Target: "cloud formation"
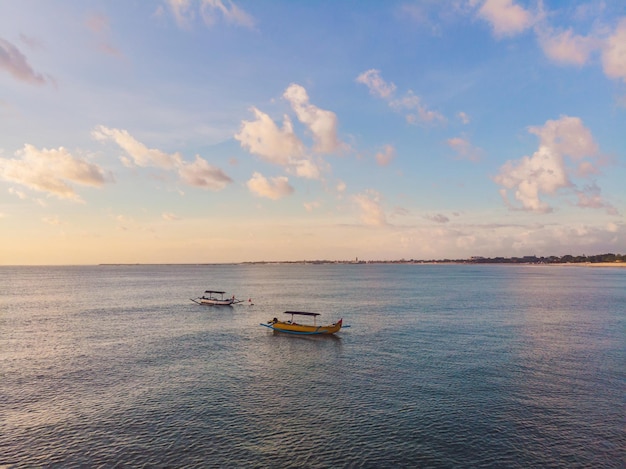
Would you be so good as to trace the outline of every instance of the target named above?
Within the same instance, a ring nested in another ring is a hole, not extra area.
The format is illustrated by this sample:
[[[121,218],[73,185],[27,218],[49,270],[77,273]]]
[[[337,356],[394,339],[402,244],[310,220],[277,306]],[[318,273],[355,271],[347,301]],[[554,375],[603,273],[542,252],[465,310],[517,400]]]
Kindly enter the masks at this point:
[[[391,97],[394,93],[396,89],[396,85],[393,83],[387,83],[380,75],[380,71],[375,69],[370,69],[357,77],[356,81],[367,86],[371,94],[377,97],[386,99]]]
[[[21,82],[37,85],[42,85],[47,82],[46,78],[40,73],[35,72],[28,62],[26,58],[18,48],[10,42],[0,38],[0,69],[5,71]]]
[[[287,177],[281,176],[268,179],[258,172],[255,172],[252,177],[247,183],[247,186],[252,193],[257,196],[277,200],[292,194],[294,191],[293,187],[289,184]]]
[[[512,36],[521,33],[530,27],[533,22],[533,18],[531,14],[522,7],[516,4],[511,0],[486,0],[478,10],[478,16],[489,22],[496,37]]]
[[[0,178],[6,181],[15,183],[36,191],[43,192],[61,199],[67,199],[82,203],[82,200],[73,187],[73,184],[94,187],[102,187],[107,179],[105,172],[101,167],[82,158],[74,156],[66,149],[62,147],[55,149],[38,149],[32,145],[26,144],[23,149],[16,153],[17,159],[10,159],[0,158]]]
[[[393,145],[388,144],[383,147],[381,151],[377,152],[375,157],[378,165],[385,166],[389,165],[395,156],[395,149]]]
[[[101,142],[113,141],[128,154],[120,158],[126,166],[153,167],[176,171],[181,181],[188,185],[214,191],[219,191],[232,182],[231,178],[220,169],[213,166],[196,154],[195,159],[192,163],[185,162],[179,153],[169,154],[157,149],[151,149],[135,139],[125,130],[108,128],[104,126],[97,126],[92,132],[92,137]]]
[[[480,4],[476,14],[480,18],[485,20],[492,26],[494,35],[498,38],[515,36],[532,27],[540,46],[547,57],[557,64],[583,66],[589,64],[594,55],[599,54],[605,75],[612,79],[620,79],[626,83],[626,16],[620,17],[614,25],[595,24],[592,33],[585,35],[577,34],[573,28],[554,28],[548,21],[551,17],[550,12],[544,11],[543,3],[539,3],[535,14],[510,0],[485,0],[482,4],[477,0],[470,0],[469,5],[473,7]]]
[[[293,126],[289,117],[285,115],[282,128],[278,128],[270,116],[253,107],[251,110],[257,119],[253,121],[242,121],[239,133],[233,137],[239,141],[242,147],[246,149],[251,153],[258,155],[263,159],[268,162],[283,166],[289,165],[295,160],[301,159],[305,153],[305,149],[304,145],[296,135],[293,130]]]
[[[447,144],[457,153],[459,159],[466,159],[473,162],[476,162],[480,160],[482,153],[481,149],[472,145],[467,139],[460,137],[455,137],[447,140]]]
[[[403,97],[395,99],[393,98],[396,88],[395,84],[386,82],[382,77],[379,70],[371,69],[361,74],[356,78],[356,82],[366,85],[372,95],[386,100],[389,106],[393,109],[399,112],[406,112],[405,117],[406,121],[411,124],[437,122],[445,122],[446,119],[440,113],[430,110],[427,106],[423,104],[421,98],[409,90]]]
[[[306,125],[311,133],[315,144],[312,151],[325,154],[341,151],[342,145],[337,136],[337,118],[335,113],[331,111],[321,109],[309,103],[309,98],[307,92],[302,86],[295,84],[291,84],[287,89],[283,95],[290,103],[300,122]]]
[[[626,83],[626,17],[623,17],[619,22],[613,34],[608,37],[603,46],[602,58],[603,68],[606,75],[611,78],[620,79]]]
[[[530,127],[529,132],[539,137],[539,149],[531,156],[525,156],[517,161],[507,161],[501,168],[494,181],[503,187],[500,192],[506,202],[511,208],[543,213],[554,210],[542,197],[554,195],[559,191],[568,189],[576,194],[579,200],[578,206],[590,208],[606,208],[611,213],[615,213],[614,209],[600,197],[599,188],[592,186],[579,190],[572,180],[574,176],[583,178],[598,171],[601,161],[598,148],[589,129],[584,126],[581,119],[577,117],[562,116],[559,120],[549,120],[541,127]],[[509,202],[508,191],[514,191],[515,198],[522,206],[517,208]]]
[[[242,147],[251,153],[260,156],[264,161],[281,166],[290,173],[302,178],[319,179],[326,165],[322,159],[311,156],[311,152],[325,154],[341,152],[347,147],[337,136],[338,121],[335,113],[320,108],[310,103],[306,90],[301,85],[291,84],[282,95],[289,102],[299,121],[305,125],[311,134],[314,144],[310,152],[299,137],[295,134],[293,125],[289,116],[284,115],[282,127],[280,129],[269,115],[254,107],[251,109],[256,119],[252,121],[242,121],[239,132],[233,136]]]
[[[166,0],[178,26],[188,29],[198,14],[206,26],[212,26],[221,19],[228,23],[248,28],[253,28],[255,24],[254,18],[249,14],[237,6],[232,0],[228,0],[227,5],[221,0]]]

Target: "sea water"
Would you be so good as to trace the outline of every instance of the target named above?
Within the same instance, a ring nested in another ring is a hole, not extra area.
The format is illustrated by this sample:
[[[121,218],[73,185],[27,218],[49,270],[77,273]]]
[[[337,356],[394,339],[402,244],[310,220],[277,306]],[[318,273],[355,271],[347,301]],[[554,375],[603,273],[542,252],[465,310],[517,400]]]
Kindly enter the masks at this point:
[[[626,298],[626,269],[612,268],[495,265],[325,264],[0,267],[0,467],[104,467],[413,468],[504,467],[625,468]],[[343,319],[348,326],[334,336],[303,337],[277,334],[259,325],[290,310],[320,312],[319,324]],[[207,289],[222,290],[245,301],[233,307],[206,307],[189,301]]]

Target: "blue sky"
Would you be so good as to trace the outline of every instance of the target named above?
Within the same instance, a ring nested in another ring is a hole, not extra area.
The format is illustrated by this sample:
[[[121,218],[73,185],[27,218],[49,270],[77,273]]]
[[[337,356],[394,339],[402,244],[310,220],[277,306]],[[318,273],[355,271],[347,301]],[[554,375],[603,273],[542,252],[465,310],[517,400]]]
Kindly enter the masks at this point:
[[[188,263],[257,261],[430,259],[504,256],[626,253],[626,7],[623,1],[424,0],[420,1],[237,1],[219,0],[103,1],[7,0],[0,3],[0,264]]]

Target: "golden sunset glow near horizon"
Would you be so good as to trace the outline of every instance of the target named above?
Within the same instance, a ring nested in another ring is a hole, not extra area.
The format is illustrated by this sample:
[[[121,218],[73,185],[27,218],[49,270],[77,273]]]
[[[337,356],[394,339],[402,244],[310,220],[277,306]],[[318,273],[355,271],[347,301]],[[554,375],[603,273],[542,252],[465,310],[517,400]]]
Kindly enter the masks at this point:
[[[213,263],[255,261],[439,259],[448,258],[572,255],[626,252],[626,11],[621,1],[575,1],[459,0],[451,1],[327,2],[192,0],[137,2],[27,0],[2,2],[0,18],[0,265],[131,263]]]

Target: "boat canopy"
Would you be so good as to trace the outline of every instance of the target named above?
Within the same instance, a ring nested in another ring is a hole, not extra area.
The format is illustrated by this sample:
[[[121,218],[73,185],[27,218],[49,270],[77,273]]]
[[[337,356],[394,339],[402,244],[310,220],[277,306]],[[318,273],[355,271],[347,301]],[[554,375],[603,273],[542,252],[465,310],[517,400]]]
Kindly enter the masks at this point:
[[[222,291],[206,290],[205,291],[204,293],[213,294],[211,293],[223,294],[226,292]]]
[[[296,315],[313,316],[318,316],[321,314],[319,313],[305,312],[289,311],[285,311],[284,314]]]

